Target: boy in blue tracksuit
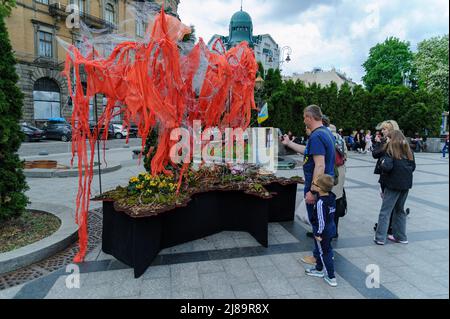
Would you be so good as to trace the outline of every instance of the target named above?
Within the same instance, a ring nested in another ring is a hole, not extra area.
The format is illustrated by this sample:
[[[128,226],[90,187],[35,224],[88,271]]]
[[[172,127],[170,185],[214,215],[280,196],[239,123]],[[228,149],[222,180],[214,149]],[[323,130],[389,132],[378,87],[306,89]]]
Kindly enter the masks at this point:
[[[337,283],[334,272],[333,251],[331,246],[331,242],[336,233],[336,227],[334,221],[334,215],[336,207],[336,197],[331,191],[334,185],[334,178],[329,175],[323,174],[316,179],[312,184],[312,191],[317,192],[318,194],[318,199],[314,208],[314,213],[311,220],[315,241],[316,251],[318,251],[318,256],[314,256],[317,262],[315,267],[310,269],[306,269],[306,275],[323,278],[331,287],[336,287]]]

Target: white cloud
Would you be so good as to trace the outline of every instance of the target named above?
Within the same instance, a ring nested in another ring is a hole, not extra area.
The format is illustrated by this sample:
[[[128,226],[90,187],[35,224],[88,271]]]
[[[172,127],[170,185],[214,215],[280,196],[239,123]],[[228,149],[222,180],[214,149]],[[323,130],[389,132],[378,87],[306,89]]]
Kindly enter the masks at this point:
[[[244,9],[252,16],[255,35],[269,33],[281,47],[288,45],[292,48],[292,62],[283,66],[283,73],[287,74],[306,71],[316,67],[327,69],[334,67],[345,72],[359,83],[364,71],[362,66],[371,47],[391,36],[396,36],[405,41],[410,41],[413,49],[423,39],[448,33],[449,21],[449,4],[447,0],[413,0],[406,2],[399,0],[307,0],[297,1],[261,0],[244,0]],[[181,0],[178,13],[184,24],[195,24],[197,37],[202,37],[207,43],[213,34],[227,35],[229,21],[233,13],[240,9],[240,0]]]

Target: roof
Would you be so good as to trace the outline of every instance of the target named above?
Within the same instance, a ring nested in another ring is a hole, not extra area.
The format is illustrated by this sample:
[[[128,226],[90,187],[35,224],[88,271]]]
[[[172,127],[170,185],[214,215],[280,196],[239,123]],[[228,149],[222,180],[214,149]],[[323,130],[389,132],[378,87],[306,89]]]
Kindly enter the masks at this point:
[[[231,23],[243,23],[241,22],[248,23],[252,23],[252,19],[250,15],[246,12],[241,10],[241,11],[236,12],[232,17],[231,19]]]

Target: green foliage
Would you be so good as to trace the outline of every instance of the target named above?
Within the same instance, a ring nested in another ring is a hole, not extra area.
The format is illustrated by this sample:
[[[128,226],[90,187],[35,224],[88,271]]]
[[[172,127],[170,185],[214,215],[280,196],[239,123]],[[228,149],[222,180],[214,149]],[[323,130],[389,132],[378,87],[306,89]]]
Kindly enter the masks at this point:
[[[305,127],[303,121],[303,109],[309,105],[315,104],[320,106],[324,114],[330,117],[331,121],[338,129],[342,128],[347,135],[353,131],[362,129],[374,131],[378,123],[389,119],[396,120],[406,135],[411,136],[416,132],[424,135],[426,129],[429,136],[439,136],[441,114],[442,96],[439,91],[414,90],[406,86],[378,85],[370,92],[358,84],[352,88],[347,84],[342,85],[339,90],[335,83],[325,87],[313,84],[307,88],[302,81],[287,81],[278,86],[270,85],[277,88],[273,91],[265,91],[268,96],[269,118],[263,126],[280,128],[284,134],[290,131],[297,136],[305,136]]]
[[[11,12],[13,7],[15,7],[16,3],[16,1],[14,0],[0,0],[0,19],[1,19],[6,16],[9,16]]]
[[[396,86],[403,85],[404,80],[410,80],[414,85],[415,79],[415,71],[413,65],[413,60],[414,56],[410,48],[410,42],[401,42],[398,38],[390,37],[383,43],[377,45],[370,49],[369,57],[363,66],[367,74],[362,78],[367,90],[372,91],[376,85],[392,85]],[[408,79],[406,78],[409,73]]]
[[[423,41],[418,44],[418,51],[415,55],[414,60],[414,67],[416,68],[420,87],[430,92],[435,91],[439,91],[442,95],[444,99],[444,104],[443,106],[445,110],[449,109],[448,95],[449,85],[449,36],[448,34],[441,37],[436,37]]]
[[[264,79],[265,77],[265,72],[264,67],[262,63],[263,62],[258,62],[258,68],[257,77],[260,76]]]
[[[0,222],[20,215],[24,211],[28,201],[24,193],[28,189],[23,172],[23,163],[21,162],[17,153],[23,139],[23,134],[20,129],[19,122],[22,117],[23,95],[17,86],[18,77],[14,66],[16,62],[12,53],[12,48],[8,36],[4,20],[0,15],[0,120],[0,211]],[[1,4],[1,11],[6,13],[5,0]]]
[[[270,98],[272,93],[276,92],[277,90],[283,86],[283,83],[281,75],[280,70],[277,70],[269,69],[265,78],[265,80],[263,88],[263,97],[266,101]]]

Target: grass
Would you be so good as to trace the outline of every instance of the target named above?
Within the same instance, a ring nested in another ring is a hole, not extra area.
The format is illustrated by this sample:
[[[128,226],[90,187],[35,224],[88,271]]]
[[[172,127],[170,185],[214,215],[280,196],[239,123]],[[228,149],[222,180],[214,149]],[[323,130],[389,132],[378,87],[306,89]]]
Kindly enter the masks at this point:
[[[0,253],[8,252],[36,242],[49,236],[59,229],[61,222],[58,218],[53,215],[41,212],[31,211],[25,211],[20,217],[4,222],[0,224]]]

